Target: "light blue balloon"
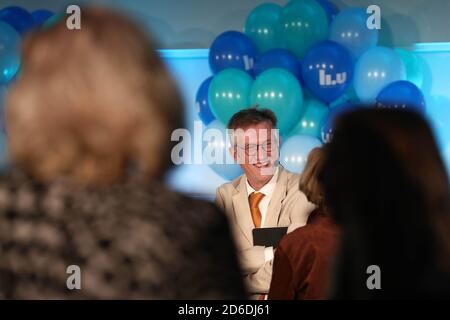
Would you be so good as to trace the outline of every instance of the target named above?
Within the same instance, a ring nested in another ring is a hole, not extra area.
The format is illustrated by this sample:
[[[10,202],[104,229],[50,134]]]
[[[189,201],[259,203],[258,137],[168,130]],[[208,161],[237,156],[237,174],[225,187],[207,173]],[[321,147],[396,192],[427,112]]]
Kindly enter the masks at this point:
[[[14,28],[3,22],[0,22],[0,85],[8,84],[15,76],[19,69],[20,63],[20,45],[21,37],[17,31]]]
[[[354,82],[353,82],[356,93],[362,103],[369,104],[373,104],[379,92],[389,83],[400,80],[405,80],[406,76],[406,73],[404,65],[398,53],[392,49],[384,47],[373,47],[364,53],[357,62],[355,67]]]
[[[423,85],[423,77],[424,69],[423,62],[414,52],[398,48],[394,50],[400,55],[400,56],[405,66],[406,74],[406,80],[414,84],[419,88],[422,89]]]
[[[280,47],[290,50],[300,58],[302,58],[308,49],[313,45],[328,38],[328,19],[325,11],[321,5],[314,0],[293,0],[284,7],[280,15],[277,32]]]
[[[322,145],[321,141],[319,139],[309,136],[295,135],[290,137],[282,144],[280,152],[280,162],[284,168],[290,171],[298,174],[302,173],[309,153],[311,150]]]
[[[267,108],[274,112],[277,118],[278,122],[277,126],[281,135],[288,133],[299,120],[302,115],[304,110],[303,105],[303,92],[298,80],[293,74],[283,69],[278,68],[274,68],[266,71],[256,78],[252,86],[250,96],[250,105],[259,105],[260,108]]]
[[[329,112],[329,110],[327,106],[315,98],[311,98],[304,101],[304,105],[305,111],[303,115],[298,123],[292,131],[290,135],[305,135],[315,137],[320,139],[321,135],[321,128]]]
[[[450,178],[450,142],[446,147],[440,150],[441,155],[443,160],[446,167],[448,178]]]
[[[258,48],[259,52],[263,52],[277,47],[276,32],[278,20],[282,9],[279,5],[272,3],[264,3],[254,8],[247,18],[244,30],[245,34],[251,39]]]
[[[232,116],[237,112],[250,106],[250,102],[249,97],[251,88],[253,81],[252,77],[247,73],[239,69],[230,68],[219,72],[212,80],[209,88],[208,97],[211,110],[216,118],[220,120],[223,124],[227,125]]]
[[[341,44],[349,50],[355,59],[359,58],[361,54],[370,48],[376,45],[378,41],[378,29],[369,29],[367,26],[367,22],[368,16],[363,8],[349,8],[338,13],[331,24],[330,31],[330,39]]]
[[[229,148],[230,147],[228,135],[226,131],[226,127],[218,120],[215,120],[205,127],[203,134],[203,142],[204,140],[203,148],[204,154],[203,161],[207,163],[211,169],[224,179],[228,180],[232,180],[243,174],[241,167],[236,163],[234,161],[230,153]],[[206,131],[210,131],[211,136],[205,136]],[[210,163],[214,160],[218,160],[217,163]],[[211,154],[211,158],[207,156]]]
[[[439,146],[442,150],[448,145],[450,145],[450,99],[444,96],[436,95],[427,98],[426,101],[427,106],[426,113],[427,117],[430,123]]]

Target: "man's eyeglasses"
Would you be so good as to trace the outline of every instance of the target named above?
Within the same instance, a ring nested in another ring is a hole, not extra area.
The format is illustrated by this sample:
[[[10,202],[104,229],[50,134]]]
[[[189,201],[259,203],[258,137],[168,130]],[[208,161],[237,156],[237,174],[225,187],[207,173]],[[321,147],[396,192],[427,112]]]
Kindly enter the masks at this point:
[[[258,148],[261,148],[263,152],[268,153],[272,151],[272,143],[270,142],[264,142],[266,143],[258,144],[248,144],[243,147],[241,146],[236,146],[241,149],[245,151],[246,155],[251,156],[256,156],[258,152]]]

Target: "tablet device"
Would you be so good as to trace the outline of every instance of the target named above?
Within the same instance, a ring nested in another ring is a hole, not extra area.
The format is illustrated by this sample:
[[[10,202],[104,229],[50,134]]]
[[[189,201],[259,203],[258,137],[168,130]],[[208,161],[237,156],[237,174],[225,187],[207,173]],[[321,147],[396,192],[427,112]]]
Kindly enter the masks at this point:
[[[252,232],[253,234],[253,242],[254,246],[277,247],[279,242],[287,232],[288,227],[273,227],[269,228],[254,228]]]

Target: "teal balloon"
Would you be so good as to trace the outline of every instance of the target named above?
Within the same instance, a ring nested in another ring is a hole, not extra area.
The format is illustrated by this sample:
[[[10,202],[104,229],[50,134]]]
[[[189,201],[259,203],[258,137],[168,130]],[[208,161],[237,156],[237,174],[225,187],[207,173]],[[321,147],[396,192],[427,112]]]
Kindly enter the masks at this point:
[[[308,49],[313,45],[327,39],[328,35],[328,20],[327,15],[323,7],[314,0],[293,0],[284,7],[280,15],[277,32],[278,36],[278,40],[281,47],[292,51],[301,59]]]
[[[234,161],[229,150],[230,147],[229,138],[224,124],[217,120],[214,120],[206,126],[203,133],[203,162],[209,166],[214,172],[226,180],[232,180],[243,174],[243,172],[239,164]],[[205,134],[209,131],[209,135]]]
[[[400,55],[400,56],[404,64],[406,71],[406,80],[415,84],[418,88],[422,89],[423,85],[423,76],[424,70],[423,61],[413,52],[398,48],[394,50]]]
[[[273,68],[264,72],[257,77],[252,86],[250,96],[250,105],[259,105],[260,108],[267,108],[274,112],[278,121],[278,127],[281,135],[288,133],[299,120],[302,115],[304,110],[303,105],[303,94],[302,89],[296,77],[286,70],[278,68]]]
[[[304,101],[304,106],[305,110],[303,115],[298,123],[294,128],[291,133],[291,135],[302,135],[311,136],[320,139],[321,135],[321,129],[322,125],[327,117],[329,111],[328,107],[317,99],[312,98]]]
[[[60,21],[66,16],[64,13],[56,13],[53,15],[44,22],[42,26],[45,29],[47,29],[55,25]]]
[[[5,134],[2,132],[0,132],[0,172],[7,172],[9,168],[9,159],[8,152],[7,139],[6,134]]]
[[[15,76],[19,69],[20,65],[20,50],[21,36],[13,27],[6,23],[0,21],[0,85],[4,85],[9,83]]]
[[[210,85],[208,95],[209,105],[215,117],[220,120],[223,124],[227,125],[232,116],[239,111],[250,106],[249,97],[250,92],[253,81],[252,77],[247,73],[239,69],[229,68],[222,71],[215,75]]]
[[[379,92],[387,85],[393,82],[406,79],[406,71],[399,54],[394,50],[386,47],[376,46],[363,53],[356,63],[353,84],[357,95],[363,104],[373,104]]]
[[[7,90],[5,86],[1,86],[0,84],[0,110],[3,110],[5,97],[6,96],[6,92]]]
[[[352,85],[350,86],[349,86],[342,96],[337,99],[329,104],[329,106],[331,109],[342,104],[350,102],[353,103],[358,102],[358,100],[359,100],[357,96],[353,85]]]
[[[299,174],[302,173],[308,156],[311,150],[322,145],[322,142],[318,139],[314,137],[299,135],[295,135],[288,138],[282,145],[280,151],[280,162],[284,168],[291,172]]]
[[[263,3],[255,8],[249,15],[247,18],[244,30],[245,34],[250,37],[260,52],[263,52],[277,47],[276,32],[278,20],[282,9],[279,5],[272,3]]]

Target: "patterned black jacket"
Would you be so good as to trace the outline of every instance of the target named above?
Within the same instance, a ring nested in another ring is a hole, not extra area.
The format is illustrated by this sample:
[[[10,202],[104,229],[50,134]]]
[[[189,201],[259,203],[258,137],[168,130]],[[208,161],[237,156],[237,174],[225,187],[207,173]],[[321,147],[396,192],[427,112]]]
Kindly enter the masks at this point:
[[[60,182],[47,185],[38,184],[17,170],[9,175],[0,178],[0,298],[7,299],[217,299],[236,299],[245,298],[244,291],[234,247],[225,216],[212,204],[191,199],[171,191],[158,182],[148,184],[129,182],[100,188],[79,190]],[[68,289],[67,282],[74,284],[73,272],[67,273],[67,268],[74,265],[79,267],[81,289]]]

